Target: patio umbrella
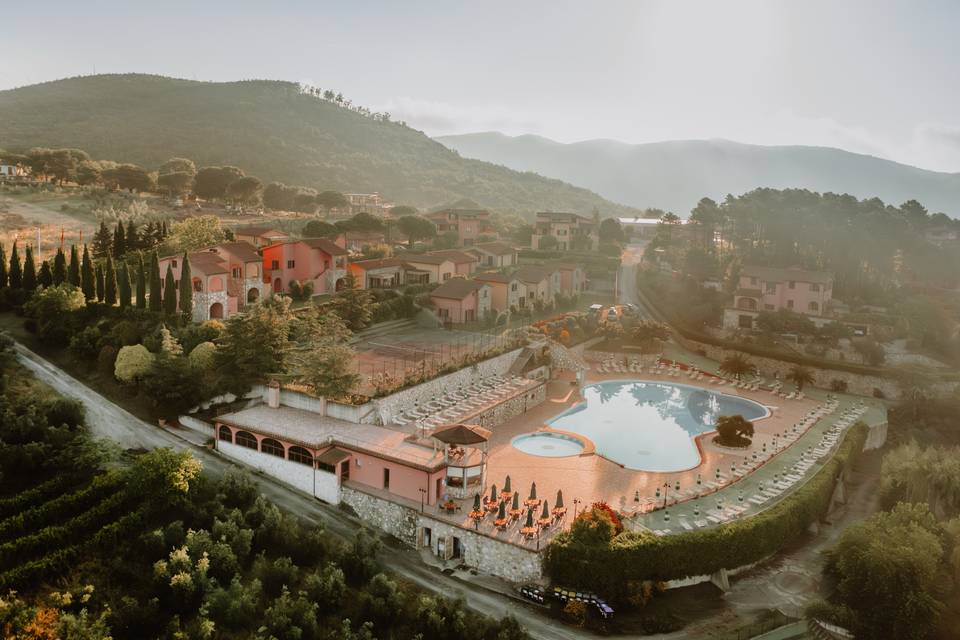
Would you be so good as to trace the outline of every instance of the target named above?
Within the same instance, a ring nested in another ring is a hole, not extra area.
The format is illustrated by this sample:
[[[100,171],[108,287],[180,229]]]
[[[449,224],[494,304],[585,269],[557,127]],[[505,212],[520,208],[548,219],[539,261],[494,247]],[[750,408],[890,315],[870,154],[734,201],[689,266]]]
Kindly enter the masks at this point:
[[[506,516],[506,511],[505,502],[500,502],[497,517],[498,520],[505,520]]]
[[[516,511],[519,510],[519,494],[514,492],[512,506],[512,510]]]
[[[536,484],[534,481],[531,485],[530,496],[529,494],[529,499],[534,500],[538,499],[537,498]]]
[[[555,502],[555,507],[558,508],[563,508],[564,506],[562,493],[562,489],[557,491],[557,496]]]
[[[534,524],[532,509],[528,509],[527,517],[525,525],[525,528],[531,528],[535,525]]]
[[[549,511],[548,502],[549,501],[545,500],[543,502],[543,509],[541,514],[541,518],[544,519],[549,519],[550,517]]]
[[[481,507],[481,500],[479,492],[478,494],[475,494],[475,498],[474,502],[473,511],[479,511]]]
[[[507,475],[505,479],[503,490],[506,494],[512,491],[511,484],[511,479],[509,475]]]
[[[498,493],[496,485],[492,485],[490,497],[490,502],[494,502],[498,501],[499,497],[499,493]]]

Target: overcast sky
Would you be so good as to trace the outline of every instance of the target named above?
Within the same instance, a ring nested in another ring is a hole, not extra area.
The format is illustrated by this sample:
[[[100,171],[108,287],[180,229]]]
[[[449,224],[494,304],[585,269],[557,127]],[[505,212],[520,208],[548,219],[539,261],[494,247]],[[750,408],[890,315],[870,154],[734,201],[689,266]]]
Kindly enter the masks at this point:
[[[960,1],[805,0],[679,0],[455,2],[291,1],[179,1],[49,0],[5,3],[0,20],[0,89],[95,72],[145,72],[205,80],[268,78],[302,81],[342,92],[359,104],[386,111],[433,135],[491,130],[512,134],[533,133],[566,142],[595,138],[645,142],[673,139],[724,138],[750,143],[830,145],[943,171],[960,171]]]

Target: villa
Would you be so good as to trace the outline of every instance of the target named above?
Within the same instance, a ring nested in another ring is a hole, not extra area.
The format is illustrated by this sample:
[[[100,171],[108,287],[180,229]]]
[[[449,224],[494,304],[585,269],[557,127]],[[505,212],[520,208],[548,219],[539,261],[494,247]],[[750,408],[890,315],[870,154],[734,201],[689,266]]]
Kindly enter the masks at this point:
[[[572,213],[554,212],[537,212],[534,226],[534,230],[531,240],[531,247],[535,249],[554,249],[562,251],[596,251],[599,247],[599,238],[597,225],[592,219]],[[551,246],[546,244],[543,239],[550,236],[556,242]]]
[[[444,323],[459,324],[483,319],[491,311],[491,287],[482,281],[453,278],[444,283],[430,293],[430,298],[436,308],[438,318]]]
[[[288,242],[282,242],[262,248],[262,258],[264,274],[264,282],[272,282],[272,290],[277,293],[289,292],[290,283],[296,281],[302,285],[308,283],[312,285],[314,295],[332,293],[342,288],[346,270],[346,260],[347,250],[327,239],[317,238]]]
[[[480,242],[483,236],[496,237],[496,233],[491,224],[489,211],[477,209],[447,209],[442,211],[426,214],[426,218],[433,222],[438,236],[451,232],[455,233],[457,237],[457,246],[464,247],[470,247]]]
[[[437,250],[428,252],[428,255],[443,258],[452,262],[455,268],[455,275],[468,277],[473,274],[479,261],[476,255],[469,252],[454,250]]]
[[[193,307],[192,316],[195,321],[226,318],[242,309],[247,304],[251,304],[270,292],[269,284],[263,282],[261,275],[261,258],[252,245],[244,242],[228,242],[200,251],[188,253],[193,292]],[[168,266],[172,270],[175,281],[179,287],[183,265],[181,255],[162,257],[159,262],[162,289],[165,285],[165,276]]]
[[[347,268],[354,276],[359,287],[363,289],[393,289],[398,288],[406,284],[406,274],[408,267],[403,260],[396,258],[380,258],[356,261],[348,263]]]
[[[248,243],[258,249],[262,247],[286,241],[290,237],[288,233],[279,230],[263,227],[242,227],[234,230],[234,237],[236,241]]]
[[[518,264],[518,252],[516,248],[505,242],[499,241],[475,244],[466,250],[477,257],[482,266],[499,268],[502,267],[511,267]]]
[[[809,316],[818,326],[832,321],[827,315],[832,298],[833,280],[832,274],[820,271],[810,271],[797,268],[782,268],[751,266],[744,266],[741,270],[732,306],[725,309],[723,326],[728,329],[753,329],[756,317],[763,311],[772,312],[787,310]]]
[[[491,309],[498,312],[504,312],[524,308],[526,301],[526,286],[514,276],[498,272],[486,272],[476,274],[473,279],[478,282],[482,282],[490,287],[491,303]]]

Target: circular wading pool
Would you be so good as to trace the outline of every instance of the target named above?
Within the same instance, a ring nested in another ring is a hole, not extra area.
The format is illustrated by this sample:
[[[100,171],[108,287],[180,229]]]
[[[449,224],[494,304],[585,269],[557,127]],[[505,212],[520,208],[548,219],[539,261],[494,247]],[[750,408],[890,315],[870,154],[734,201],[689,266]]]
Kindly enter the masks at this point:
[[[562,457],[578,455],[582,453],[585,448],[583,442],[569,435],[547,432],[538,432],[534,433],[524,434],[514,437],[511,443],[515,448],[527,454],[544,457]]]

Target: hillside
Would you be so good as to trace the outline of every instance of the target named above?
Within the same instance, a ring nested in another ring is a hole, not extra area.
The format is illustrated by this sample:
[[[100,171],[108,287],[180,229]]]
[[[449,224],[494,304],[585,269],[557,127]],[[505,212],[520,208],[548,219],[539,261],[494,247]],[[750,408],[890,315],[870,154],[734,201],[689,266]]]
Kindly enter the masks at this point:
[[[928,171],[878,158],[825,147],[750,145],[721,140],[699,141],[678,141],[633,145],[607,140],[597,140],[567,144],[532,135],[513,137],[494,132],[436,138],[464,156],[502,164],[521,171],[533,171],[590,189],[607,198],[638,207],[658,207],[685,216],[702,196],[721,200],[728,194],[738,195],[758,187],[783,188],[804,188],[820,192],[848,193],[861,198],[879,197],[886,202],[897,205],[909,199],[917,199],[933,212],[941,211],[953,217],[960,217],[960,175]]]
[[[389,200],[428,208],[466,197],[494,210],[527,212],[543,209],[589,212],[595,207],[603,213],[624,214],[629,208],[611,203],[583,188],[475,160],[465,159],[418,131],[393,123],[381,122],[311,96],[301,94],[294,83],[274,81],[201,82],[146,75],[133,74],[78,77],[0,92],[0,148],[17,151],[34,146],[82,148],[95,158],[131,162],[153,169],[172,156],[191,157],[198,165],[233,164],[266,182],[277,181],[317,188],[357,192],[378,191]]]

